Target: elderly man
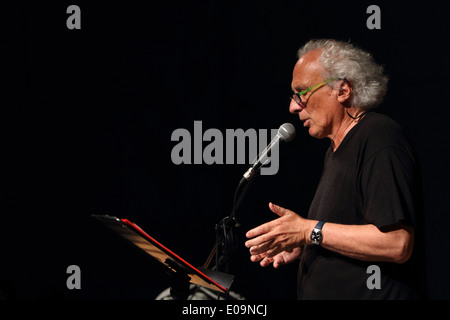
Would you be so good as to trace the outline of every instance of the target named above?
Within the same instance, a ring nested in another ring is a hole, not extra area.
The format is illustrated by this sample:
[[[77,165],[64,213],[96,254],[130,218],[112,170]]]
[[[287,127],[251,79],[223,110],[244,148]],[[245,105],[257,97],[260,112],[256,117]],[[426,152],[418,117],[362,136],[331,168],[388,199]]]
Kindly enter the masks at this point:
[[[245,245],[249,248],[252,262],[260,261],[261,267],[272,264],[275,268],[300,258],[298,278],[298,299],[409,299],[418,297],[415,284],[417,264],[414,247],[415,232],[421,210],[421,192],[420,175],[414,152],[401,128],[389,117],[371,111],[383,101],[387,85],[387,78],[383,73],[383,68],[375,63],[370,54],[350,44],[332,40],[312,40],[299,50],[291,84],[293,94],[289,112],[297,114],[311,136],[321,139],[329,137],[331,144],[325,156],[323,173],[306,219],[288,209],[269,203],[269,207],[279,218],[248,231]]]

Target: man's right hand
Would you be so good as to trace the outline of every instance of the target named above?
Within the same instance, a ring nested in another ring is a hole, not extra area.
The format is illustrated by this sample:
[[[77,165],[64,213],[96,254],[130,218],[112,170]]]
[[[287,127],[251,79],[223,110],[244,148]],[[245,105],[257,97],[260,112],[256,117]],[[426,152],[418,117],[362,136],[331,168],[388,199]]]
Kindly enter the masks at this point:
[[[250,259],[252,262],[256,262],[261,261],[260,264],[263,268],[273,263],[273,268],[277,269],[281,266],[292,262],[299,259],[302,251],[302,247],[297,247],[289,251],[283,251],[273,257],[267,257],[267,253],[256,255],[251,255]]]

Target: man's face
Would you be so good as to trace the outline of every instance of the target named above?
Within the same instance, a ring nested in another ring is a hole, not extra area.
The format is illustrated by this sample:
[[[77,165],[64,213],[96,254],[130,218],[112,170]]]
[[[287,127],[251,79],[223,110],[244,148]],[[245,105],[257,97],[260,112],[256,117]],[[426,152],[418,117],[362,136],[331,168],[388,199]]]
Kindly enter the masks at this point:
[[[329,86],[323,85],[301,96],[302,101],[301,106],[292,99],[289,107],[290,113],[298,113],[300,119],[308,129],[309,134],[314,137],[319,138],[332,137],[332,131],[333,127],[336,123],[336,117],[341,108],[337,100],[337,91]],[[326,80],[321,75],[322,67],[317,61],[320,54],[320,50],[314,50],[307,53],[299,59],[294,68],[291,86],[293,91],[297,93],[303,90],[318,84]]]

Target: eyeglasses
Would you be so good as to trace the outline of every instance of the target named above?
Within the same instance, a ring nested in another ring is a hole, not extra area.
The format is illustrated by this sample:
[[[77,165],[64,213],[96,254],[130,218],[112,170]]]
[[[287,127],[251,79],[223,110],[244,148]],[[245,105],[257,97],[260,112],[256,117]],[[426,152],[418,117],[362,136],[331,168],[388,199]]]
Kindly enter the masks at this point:
[[[311,91],[324,85],[331,81],[336,80],[335,78],[331,78],[329,79],[324,81],[320,83],[308,88],[301,91],[297,93],[294,93],[291,98],[292,99],[298,104],[302,106],[301,103],[303,103],[301,96],[304,95],[310,91]]]

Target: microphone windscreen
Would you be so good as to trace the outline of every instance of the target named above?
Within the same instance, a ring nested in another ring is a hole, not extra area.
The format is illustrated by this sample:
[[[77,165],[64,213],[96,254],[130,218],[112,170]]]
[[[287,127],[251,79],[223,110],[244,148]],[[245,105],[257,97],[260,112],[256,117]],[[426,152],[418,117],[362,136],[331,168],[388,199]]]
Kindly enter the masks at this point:
[[[288,142],[295,138],[296,132],[295,127],[290,123],[285,123],[281,125],[278,130],[278,133],[283,141]]]

